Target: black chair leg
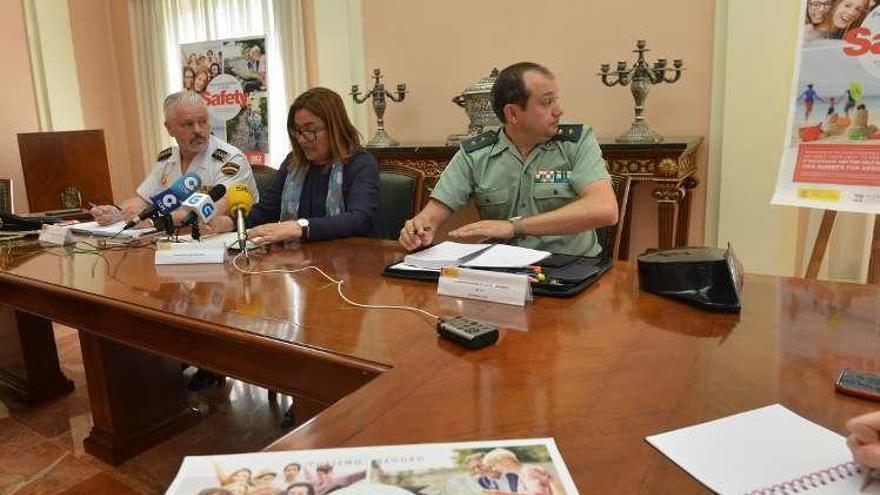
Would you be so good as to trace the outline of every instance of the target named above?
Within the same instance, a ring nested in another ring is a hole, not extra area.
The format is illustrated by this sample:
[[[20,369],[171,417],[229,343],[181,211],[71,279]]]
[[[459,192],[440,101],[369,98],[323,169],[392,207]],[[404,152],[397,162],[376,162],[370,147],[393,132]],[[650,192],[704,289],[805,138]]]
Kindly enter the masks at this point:
[[[291,405],[285,413],[282,421],[280,427],[284,430],[288,430],[294,428],[297,424],[293,405]]]

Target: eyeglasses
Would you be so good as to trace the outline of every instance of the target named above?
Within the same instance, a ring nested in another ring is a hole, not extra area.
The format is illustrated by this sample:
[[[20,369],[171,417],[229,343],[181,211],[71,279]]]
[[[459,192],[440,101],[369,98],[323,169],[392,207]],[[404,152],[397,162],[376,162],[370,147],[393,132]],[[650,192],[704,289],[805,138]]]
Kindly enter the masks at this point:
[[[295,139],[302,139],[306,142],[315,142],[317,139],[318,133],[323,132],[326,128],[318,127],[319,128],[305,129],[299,129],[295,128],[290,130]]]

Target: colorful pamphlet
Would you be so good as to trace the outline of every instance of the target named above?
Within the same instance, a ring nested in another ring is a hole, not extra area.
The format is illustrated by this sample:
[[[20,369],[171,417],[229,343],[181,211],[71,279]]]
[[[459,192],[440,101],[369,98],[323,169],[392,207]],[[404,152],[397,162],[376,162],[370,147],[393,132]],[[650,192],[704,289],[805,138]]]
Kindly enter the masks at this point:
[[[537,495],[575,495],[579,494],[552,438],[533,439],[383,446],[186,457],[166,495],[195,495],[223,493],[257,495],[324,495],[331,492],[335,495],[388,495],[427,494],[484,495],[488,490]]]

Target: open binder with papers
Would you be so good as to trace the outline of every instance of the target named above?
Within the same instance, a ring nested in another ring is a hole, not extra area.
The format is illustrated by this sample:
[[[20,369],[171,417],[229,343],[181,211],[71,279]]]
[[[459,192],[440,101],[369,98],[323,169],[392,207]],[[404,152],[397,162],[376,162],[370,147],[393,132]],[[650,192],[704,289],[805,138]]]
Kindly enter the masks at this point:
[[[409,254],[400,261],[396,261],[386,266],[382,273],[383,276],[421,280],[438,281],[443,266],[460,266],[470,268],[524,274],[531,276],[541,273],[543,280],[532,284],[532,293],[536,295],[566,297],[577,294],[596,281],[613,264],[610,258],[587,257],[558,254],[515,246],[500,244],[464,244],[447,241],[417,252]]]

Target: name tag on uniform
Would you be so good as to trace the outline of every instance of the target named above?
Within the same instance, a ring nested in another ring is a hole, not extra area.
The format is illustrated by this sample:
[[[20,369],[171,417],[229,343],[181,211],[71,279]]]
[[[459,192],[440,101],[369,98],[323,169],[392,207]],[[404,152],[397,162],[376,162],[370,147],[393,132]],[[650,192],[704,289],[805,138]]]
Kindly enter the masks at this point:
[[[552,183],[556,184],[561,183],[568,183],[570,176],[570,170],[540,170],[535,172],[534,179],[534,183]]]

